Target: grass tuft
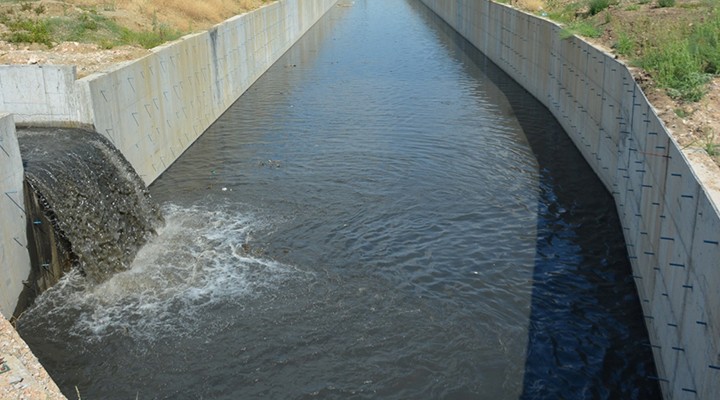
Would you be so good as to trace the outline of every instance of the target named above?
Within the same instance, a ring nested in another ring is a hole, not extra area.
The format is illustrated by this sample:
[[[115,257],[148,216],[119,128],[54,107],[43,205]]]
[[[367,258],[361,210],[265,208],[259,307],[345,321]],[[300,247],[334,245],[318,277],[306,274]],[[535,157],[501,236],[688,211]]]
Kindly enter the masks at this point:
[[[624,32],[619,32],[617,41],[615,44],[615,49],[618,54],[627,57],[632,56],[635,52],[636,44],[634,39]]]
[[[590,0],[589,3],[589,13],[591,16],[599,13],[608,8],[610,4],[610,0]]]
[[[596,38],[601,35],[601,31],[590,23],[586,21],[579,20],[568,24],[565,28],[561,30],[560,35],[560,39],[568,39],[575,35],[592,38]]]

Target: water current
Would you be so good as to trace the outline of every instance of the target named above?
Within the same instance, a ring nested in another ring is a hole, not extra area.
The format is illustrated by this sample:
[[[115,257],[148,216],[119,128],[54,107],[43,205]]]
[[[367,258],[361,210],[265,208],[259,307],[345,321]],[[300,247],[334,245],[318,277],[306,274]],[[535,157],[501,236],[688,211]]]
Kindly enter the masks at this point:
[[[376,399],[651,399],[660,397],[647,335],[612,199],[548,111],[416,0],[341,0],[169,169],[149,189],[162,206],[166,226],[140,251],[131,268],[98,285],[88,285],[79,274],[72,274],[43,295],[21,321],[20,331],[66,394],[74,398],[76,387],[84,399]]]

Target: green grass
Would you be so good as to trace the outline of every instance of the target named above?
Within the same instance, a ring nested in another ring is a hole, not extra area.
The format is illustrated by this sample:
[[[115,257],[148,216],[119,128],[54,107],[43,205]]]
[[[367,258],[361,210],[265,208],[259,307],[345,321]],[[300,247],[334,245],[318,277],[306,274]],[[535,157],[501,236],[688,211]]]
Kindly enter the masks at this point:
[[[53,42],[70,41],[85,43],[94,43],[106,49],[122,45],[137,45],[147,48],[153,48],[163,43],[177,39],[181,36],[182,32],[171,29],[165,25],[154,22],[152,30],[135,31],[119,26],[116,22],[92,11],[70,16],[47,18],[37,17],[31,18],[13,15],[0,15],[0,23],[5,24],[8,30],[1,38],[13,43],[40,43],[51,47]]]
[[[639,13],[637,19],[614,18],[612,5],[617,3],[613,0],[579,0],[570,4],[564,4],[552,0],[548,0],[546,11],[549,18],[564,25],[564,29],[560,33],[561,38],[566,39],[575,35],[592,38],[600,37],[605,28],[616,34],[617,40],[612,46],[617,54],[630,59],[631,64],[644,68],[648,72],[659,87],[664,88],[671,97],[680,101],[693,102],[700,100],[707,91],[707,83],[714,76],[720,75],[720,0],[706,0],[690,3],[682,3],[678,6],[687,10],[687,15],[682,14],[677,18],[663,18],[658,20],[650,13]],[[638,11],[643,4],[653,3],[661,7],[675,7],[675,0],[636,0],[625,7],[625,11]]]
[[[552,7],[548,9],[548,17],[554,21],[566,24],[572,23],[575,19],[576,13],[581,9],[582,5],[579,3],[572,3],[560,8]]]
[[[608,8],[610,4],[610,0],[589,0],[589,12],[591,16],[599,13]]]
[[[692,102],[700,100],[705,93],[705,85],[709,79],[709,74],[702,72],[702,61],[690,51],[689,41],[685,39],[669,40],[661,46],[647,51],[640,62],[641,66],[649,71],[659,86],[667,89],[669,95],[673,98]]]
[[[636,43],[634,39],[624,32],[619,32],[617,41],[615,44],[615,49],[618,54],[623,56],[628,57],[634,54],[636,47]]]
[[[584,20],[579,20],[566,25],[565,27],[560,33],[560,37],[563,39],[567,39],[575,35],[586,37],[595,38],[599,37],[601,34],[600,30],[590,23]]]
[[[720,75],[720,11],[716,10],[705,21],[695,24],[686,32],[674,30],[667,32],[655,45],[646,50],[640,60],[640,66],[649,71],[660,87],[666,88],[669,95],[676,99],[692,102],[700,100],[706,92],[706,85],[712,75]]]
[[[701,71],[712,74],[720,74],[720,10],[715,10],[714,14],[704,22],[696,25],[690,35],[689,43],[690,47],[690,52],[698,56],[702,65]]]
[[[4,21],[0,21],[4,23],[9,31],[2,37],[7,41],[11,43],[40,43],[48,46],[52,46],[51,36],[51,32],[47,23],[45,20],[36,20],[20,17],[9,18],[6,15]]]
[[[711,131],[705,131],[705,134],[702,140],[703,141],[702,148],[706,151],[708,155],[714,158],[720,156],[720,144],[715,143],[715,139],[716,135],[715,135],[714,131],[710,130]]]

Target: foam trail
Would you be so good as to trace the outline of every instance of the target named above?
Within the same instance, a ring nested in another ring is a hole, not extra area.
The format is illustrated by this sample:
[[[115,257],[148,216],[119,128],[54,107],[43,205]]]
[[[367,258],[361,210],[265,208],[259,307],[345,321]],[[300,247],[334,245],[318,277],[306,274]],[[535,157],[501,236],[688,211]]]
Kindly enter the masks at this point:
[[[118,273],[103,283],[91,286],[78,272],[71,273],[40,297],[22,319],[23,329],[32,329],[33,325],[45,325],[52,321],[65,320],[70,326],[41,326],[49,331],[63,329],[92,341],[114,334],[128,335],[140,340],[154,341],[166,336],[191,335],[201,329],[203,315],[208,309],[229,304],[241,307],[244,299],[261,295],[269,289],[274,289],[290,278],[297,279],[305,274],[295,268],[253,255],[247,246],[253,231],[265,227],[257,217],[227,211],[220,206],[218,211],[198,207],[186,208],[170,205],[164,208],[166,224],[150,242],[139,251],[129,270]],[[47,314],[61,314],[63,318],[48,318]]]

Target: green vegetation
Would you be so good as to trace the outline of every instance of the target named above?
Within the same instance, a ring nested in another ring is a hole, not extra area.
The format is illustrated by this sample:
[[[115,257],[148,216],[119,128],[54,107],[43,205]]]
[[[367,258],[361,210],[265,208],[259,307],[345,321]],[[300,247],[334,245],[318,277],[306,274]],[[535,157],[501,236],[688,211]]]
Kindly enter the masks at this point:
[[[592,38],[600,37],[606,30],[614,40],[612,45],[618,55],[628,58],[631,64],[645,68],[658,86],[664,88],[671,97],[677,100],[691,102],[699,101],[707,91],[707,84],[713,75],[720,75],[720,2],[716,0],[688,3],[681,3],[683,14],[656,13],[653,5],[647,4],[652,0],[636,0],[629,4],[625,2],[621,5],[614,0],[580,0],[568,2],[548,0],[546,10],[548,17],[565,25],[559,36],[564,39],[577,35]],[[673,7],[676,0],[658,0],[654,3],[659,7]],[[637,17],[632,16],[637,11]]]
[[[706,91],[706,84],[712,76],[720,74],[720,10],[715,9],[706,20],[691,25],[687,28],[679,27],[669,30],[652,46],[648,47],[639,60],[638,64],[649,72],[661,87],[666,88],[670,96],[677,99],[691,102],[700,100]]]
[[[702,71],[702,64],[699,57],[691,51],[688,39],[669,40],[661,46],[647,50],[640,61],[640,66],[649,71],[659,86],[667,89],[669,95],[674,98],[691,102],[700,100],[705,93],[705,84],[709,79],[709,75]]]
[[[608,8],[610,4],[610,0],[590,0],[589,3],[589,12],[591,16],[595,15]]]
[[[702,140],[703,141],[702,148],[706,151],[709,156],[714,158],[720,156],[720,144],[716,143],[715,133],[712,131],[706,131],[704,136]]]
[[[0,22],[6,26],[8,31],[2,35],[2,39],[12,43],[37,43],[52,47],[53,42],[70,41],[96,44],[103,48],[107,49],[122,45],[138,45],[148,49],[166,42],[174,40],[180,37],[182,33],[157,22],[154,17],[151,30],[134,31],[120,26],[114,21],[97,13],[93,8],[78,14],[59,17],[45,18],[41,15],[45,12],[45,7],[41,4],[34,7],[31,3],[23,2],[16,13],[12,8],[8,13],[0,15]]]
[[[618,35],[617,41],[614,47],[618,54],[627,57],[631,56],[634,54],[636,46],[635,40],[627,34],[621,31]]]
[[[599,37],[601,35],[601,31],[596,27],[590,23],[583,20],[578,20],[567,25],[560,33],[560,37],[563,39],[568,39],[574,35],[578,35],[586,37],[595,38]]]
[[[7,41],[13,43],[40,43],[51,47],[51,33],[46,21],[42,20],[34,20],[23,18],[16,18],[10,19],[5,16],[0,17],[0,21],[6,25],[9,30],[9,32],[2,37]]]

